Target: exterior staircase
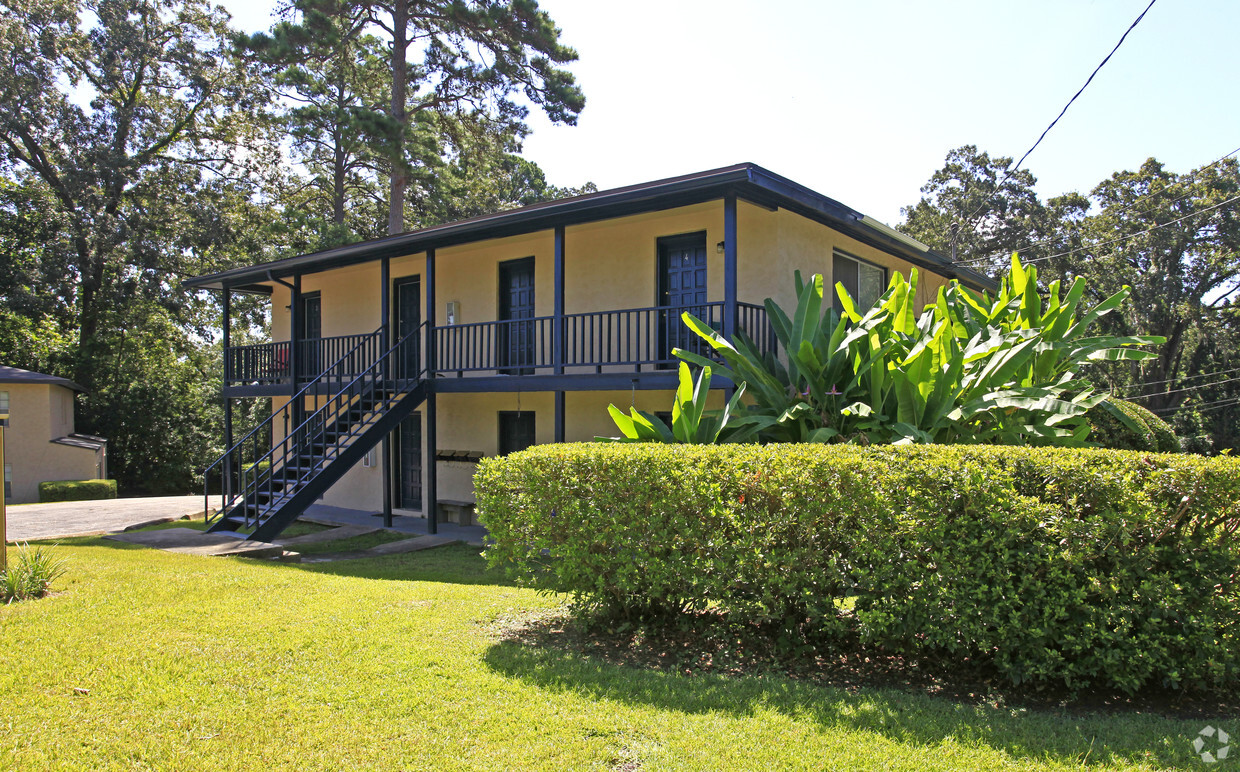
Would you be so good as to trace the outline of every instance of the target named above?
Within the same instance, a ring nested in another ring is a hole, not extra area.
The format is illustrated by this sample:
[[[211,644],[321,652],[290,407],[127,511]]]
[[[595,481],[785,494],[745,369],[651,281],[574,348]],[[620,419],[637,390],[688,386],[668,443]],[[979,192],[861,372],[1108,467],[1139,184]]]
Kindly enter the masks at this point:
[[[210,532],[232,532],[257,541],[271,541],[405,419],[425,400],[428,388],[418,357],[421,339],[427,328],[424,324],[381,353],[367,355],[367,350],[378,351],[382,330],[362,339],[356,346],[306,384],[286,404],[239,441],[205,471],[207,483],[216,478],[212,471],[216,469],[222,482],[223,502],[218,512],[206,512]],[[360,374],[342,379],[341,371],[355,372],[359,355],[370,361]],[[316,408],[306,408],[306,403],[318,404],[325,394],[331,395]],[[277,427],[283,427],[283,437],[277,437]]]

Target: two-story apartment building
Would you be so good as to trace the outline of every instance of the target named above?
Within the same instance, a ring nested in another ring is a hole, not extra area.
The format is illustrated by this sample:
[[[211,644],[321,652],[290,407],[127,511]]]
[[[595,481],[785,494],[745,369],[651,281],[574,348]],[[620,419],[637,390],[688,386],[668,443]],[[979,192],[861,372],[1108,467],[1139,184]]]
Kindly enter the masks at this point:
[[[741,165],[579,196],[192,279],[186,286],[221,291],[224,299],[225,397],[272,396],[273,416],[247,437],[233,437],[230,417],[225,428],[231,451],[207,472],[224,480],[227,512],[217,529],[255,528],[255,538],[271,537],[313,501],[372,511],[426,514],[433,533],[439,500],[471,500],[474,460],[539,443],[582,440],[616,433],[606,411],[608,403],[665,412],[676,378],[672,348],[700,346],[679,320],[687,310],[730,335],[741,330],[763,346],[774,346],[762,301],[793,305],[793,271],[823,274],[828,283],[841,282],[865,302],[881,295],[892,272],[919,268],[919,299],[927,303],[951,277],[981,290],[989,281],[851,208],[753,164]],[[272,342],[255,346],[230,345],[230,298],[241,291],[271,296]]]

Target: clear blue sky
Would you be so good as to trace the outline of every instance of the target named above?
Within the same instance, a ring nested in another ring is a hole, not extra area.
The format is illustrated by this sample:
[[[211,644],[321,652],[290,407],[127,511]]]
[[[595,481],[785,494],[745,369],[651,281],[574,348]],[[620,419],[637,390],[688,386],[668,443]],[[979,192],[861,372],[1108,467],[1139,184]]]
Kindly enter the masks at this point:
[[[557,185],[576,185],[589,180],[607,188],[751,160],[893,225],[950,148],[971,142],[994,155],[1021,156],[1124,33],[1149,0],[967,0],[843,2],[839,0],[627,0],[621,4],[583,0],[540,0],[581,56],[573,68],[589,101],[576,127],[553,126],[537,115],[525,151]],[[1202,165],[1240,146],[1240,107],[1236,31],[1240,29],[1240,3],[1233,0],[1160,0],[1025,165],[1037,175],[1042,196],[1088,189],[1116,170],[1134,168],[1153,155],[1178,172]],[[268,27],[270,0],[227,0],[237,25],[251,31]]]

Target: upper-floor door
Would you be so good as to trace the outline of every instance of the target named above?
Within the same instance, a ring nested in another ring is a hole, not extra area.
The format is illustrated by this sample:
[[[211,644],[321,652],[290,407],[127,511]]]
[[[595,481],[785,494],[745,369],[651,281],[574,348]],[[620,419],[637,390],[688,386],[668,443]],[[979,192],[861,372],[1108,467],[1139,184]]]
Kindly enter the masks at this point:
[[[671,350],[677,347],[703,354],[707,348],[704,342],[684,325],[680,315],[686,311],[709,323],[713,323],[707,305],[707,279],[706,232],[661,238],[658,243],[659,306],[663,309],[659,313],[659,359],[672,360]]]
[[[319,292],[312,292],[301,295],[298,319],[298,339],[302,341],[300,352],[301,358],[300,374],[304,378],[312,378],[320,373],[324,365],[320,351],[320,341],[322,334],[321,296]]]
[[[535,312],[534,257],[499,263],[499,327],[497,339],[497,363],[500,370],[509,374],[532,374],[535,361]]]
[[[418,330],[421,324],[420,277],[408,277],[395,280],[394,292],[395,338],[392,344],[402,341],[400,349],[397,353],[397,379],[416,378],[420,371],[420,341],[417,335],[413,335],[407,342],[405,338]]]

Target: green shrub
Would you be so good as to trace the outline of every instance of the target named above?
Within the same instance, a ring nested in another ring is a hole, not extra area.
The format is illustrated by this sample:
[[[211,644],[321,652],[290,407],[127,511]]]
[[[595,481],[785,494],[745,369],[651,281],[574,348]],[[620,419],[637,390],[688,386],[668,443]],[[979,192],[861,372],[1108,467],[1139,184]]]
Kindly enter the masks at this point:
[[[543,446],[481,463],[475,480],[479,514],[494,540],[486,558],[538,588],[570,594],[577,602],[619,615],[654,617],[701,609],[800,631],[821,641],[847,633],[878,649],[988,663],[1011,683],[1078,688],[1092,685],[1134,691],[1147,684],[1216,689],[1240,685],[1240,589],[1235,576],[1240,557],[1240,462],[1231,459],[1100,450],[962,446],[856,446],[809,444],[703,446],[585,444]]]
[[[1105,448],[1154,452],[1181,452],[1180,441],[1169,424],[1144,407],[1128,401],[1112,397],[1108,400],[1114,408],[1123,414],[1127,421],[1122,420],[1101,404],[1091,409],[1085,416],[1091,427],[1089,440]]]
[[[48,592],[52,583],[65,573],[66,568],[64,560],[55,555],[50,547],[43,545],[37,545],[32,548],[26,543],[16,549],[16,556],[11,556],[7,570],[0,573],[0,603],[8,603],[14,600],[23,600],[41,598]]]
[[[38,483],[39,501],[42,503],[68,501],[78,501],[112,499],[117,498],[117,484],[115,480],[94,479],[77,481],[51,481]]]

